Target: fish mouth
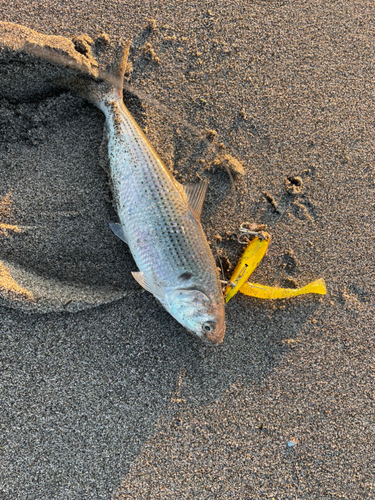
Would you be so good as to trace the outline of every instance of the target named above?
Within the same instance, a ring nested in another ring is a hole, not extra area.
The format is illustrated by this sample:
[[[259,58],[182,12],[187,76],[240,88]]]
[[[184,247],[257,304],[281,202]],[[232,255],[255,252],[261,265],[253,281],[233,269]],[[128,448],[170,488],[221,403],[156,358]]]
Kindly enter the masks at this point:
[[[202,341],[205,345],[213,347],[222,344],[225,333],[225,326],[220,329],[221,330],[216,329],[215,331],[211,332],[198,332],[194,330],[188,329],[190,328],[186,329],[191,333],[196,337],[198,337],[200,341]]]
[[[224,303],[220,303],[216,305],[214,316],[216,325],[214,331],[207,331],[203,333],[207,342],[214,345],[218,345],[222,343],[225,333],[225,316]]]
[[[222,344],[225,333],[225,325],[223,325],[221,329],[217,329],[213,332],[207,332],[203,338],[203,339],[207,344],[212,345],[217,345]]]

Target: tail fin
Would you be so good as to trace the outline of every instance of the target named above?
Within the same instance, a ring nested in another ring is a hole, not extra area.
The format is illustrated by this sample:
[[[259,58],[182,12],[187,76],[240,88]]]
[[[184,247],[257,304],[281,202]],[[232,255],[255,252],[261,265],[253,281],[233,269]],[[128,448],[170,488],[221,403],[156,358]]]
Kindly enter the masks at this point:
[[[119,46],[116,51],[111,65],[107,72],[108,78],[114,82],[114,84],[117,84],[117,88],[122,90],[124,77],[131,41],[127,40],[124,44],[120,45]]]
[[[115,49],[115,53],[111,64],[105,71],[101,70],[97,71],[95,75],[84,66],[64,55],[58,54],[54,54],[49,51],[39,51],[37,55],[41,56],[54,64],[76,70],[72,76],[70,70],[68,76],[59,78],[53,81],[59,87],[74,91],[99,107],[101,103],[107,95],[115,92],[122,96],[124,74],[125,72],[131,41],[127,40],[125,43],[121,44]],[[36,49],[30,49],[30,52],[36,52]]]
[[[100,103],[104,100],[106,96],[115,92],[122,97],[123,81],[131,42],[129,39],[125,44],[118,46],[111,64],[106,71],[99,71],[99,78],[88,77],[85,75],[80,76],[73,80],[67,82],[70,89],[75,91],[83,97],[93,103],[100,108]]]

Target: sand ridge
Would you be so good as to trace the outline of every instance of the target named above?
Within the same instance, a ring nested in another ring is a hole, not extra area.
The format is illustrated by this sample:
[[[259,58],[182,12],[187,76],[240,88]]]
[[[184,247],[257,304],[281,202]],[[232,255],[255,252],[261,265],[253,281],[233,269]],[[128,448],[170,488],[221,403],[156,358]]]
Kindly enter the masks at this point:
[[[33,300],[34,298],[33,294],[29,291],[23,287],[18,284],[11,276],[9,271],[4,264],[0,261],[0,291],[10,296],[14,295],[17,300],[21,297],[19,296],[24,297],[28,300]]]
[[[8,224],[3,221],[11,217],[11,193],[7,193],[0,201],[0,236],[8,236],[8,231],[11,232],[20,233],[21,229],[15,224]]]

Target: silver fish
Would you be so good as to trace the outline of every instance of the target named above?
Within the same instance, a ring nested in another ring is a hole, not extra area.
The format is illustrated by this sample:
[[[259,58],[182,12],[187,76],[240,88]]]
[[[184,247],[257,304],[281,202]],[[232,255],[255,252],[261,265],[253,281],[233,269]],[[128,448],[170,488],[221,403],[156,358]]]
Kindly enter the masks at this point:
[[[225,331],[224,299],[215,262],[200,223],[200,218],[207,187],[207,182],[183,186],[175,180],[151,145],[123,102],[122,95],[123,80],[129,45],[126,45],[117,63],[113,65],[112,73],[97,80],[88,80],[77,89],[97,106],[105,114],[110,164],[110,175],[120,224],[110,224],[112,231],[128,245],[139,270],[132,274],[139,284],[154,295],[171,315],[186,328],[203,339],[215,344],[222,343]]]

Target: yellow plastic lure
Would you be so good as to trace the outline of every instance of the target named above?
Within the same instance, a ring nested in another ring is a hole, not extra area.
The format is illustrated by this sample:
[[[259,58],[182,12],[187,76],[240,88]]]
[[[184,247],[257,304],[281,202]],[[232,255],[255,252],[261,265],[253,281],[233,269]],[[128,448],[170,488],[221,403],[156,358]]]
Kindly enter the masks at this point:
[[[230,281],[227,286],[225,292],[225,302],[227,303],[240,289],[254,271],[266,253],[270,240],[270,236],[268,233],[262,232],[250,242],[238,263],[235,269]]]
[[[230,281],[227,286],[225,292],[225,301],[226,303],[239,291],[244,294],[258,298],[269,299],[282,299],[310,293],[322,294],[326,294],[326,287],[323,279],[319,279],[303,287],[297,289],[281,288],[251,283],[246,281],[254,271],[266,253],[270,240],[270,235],[266,233],[262,232],[250,242],[235,269]]]
[[[303,287],[295,289],[273,287],[257,284],[247,282],[240,288],[240,292],[247,295],[259,298],[268,299],[282,299],[310,293],[325,295],[326,293],[326,287],[323,279],[319,279]]]

